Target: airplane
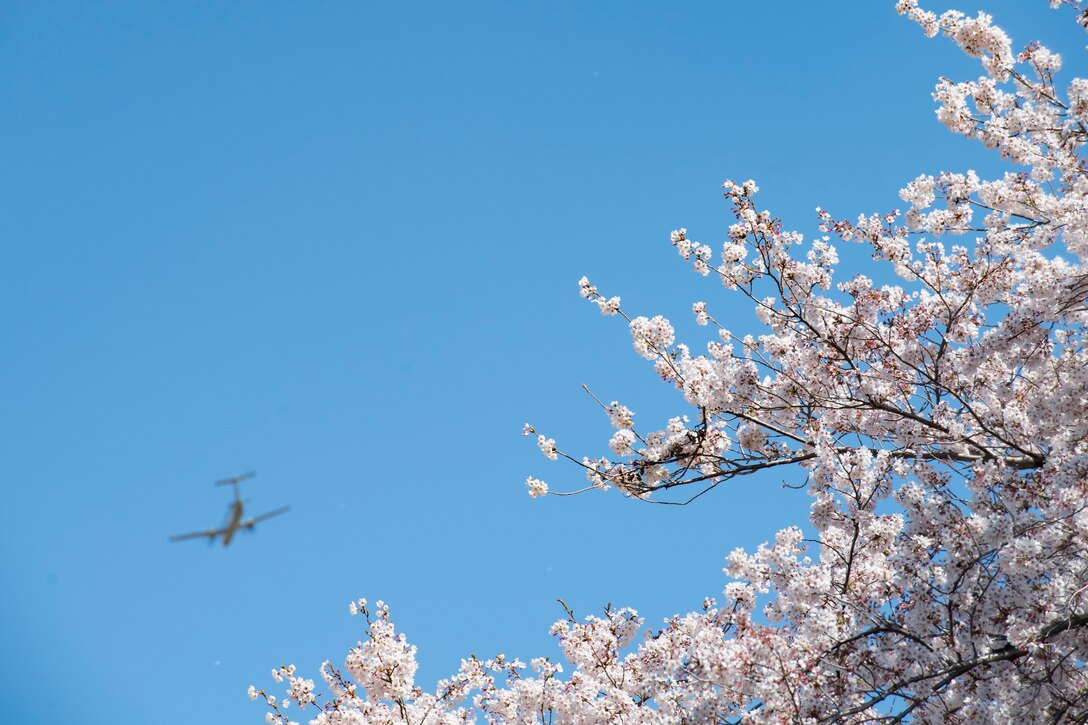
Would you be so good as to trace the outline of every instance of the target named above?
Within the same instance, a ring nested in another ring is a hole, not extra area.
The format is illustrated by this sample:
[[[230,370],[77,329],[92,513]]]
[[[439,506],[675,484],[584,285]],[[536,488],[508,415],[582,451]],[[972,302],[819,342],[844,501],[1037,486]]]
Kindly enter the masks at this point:
[[[216,486],[232,485],[234,489],[234,500],[231,502],[227,521],[223,527],[169,537],[171,542],[200,538],[207,538],[210,542],[214,541],[217,537],[222,536],[224,547],[229,546],[235,534],[240,530],[253,530],[255,524],[291,510],[289,505],[264,514],[243,520],[244,508],[238,485],[242,481],[246,480],[255,476],[256,472],[251,471],[237,476],[220,480],[215,482]]]

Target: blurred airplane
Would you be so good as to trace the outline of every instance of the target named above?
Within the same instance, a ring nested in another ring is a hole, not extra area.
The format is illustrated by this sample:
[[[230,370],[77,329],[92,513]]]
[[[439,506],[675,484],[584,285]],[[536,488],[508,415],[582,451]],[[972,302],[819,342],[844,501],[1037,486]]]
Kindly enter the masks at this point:
[[[291,510],[289,506],[282,507],[270,512],[243,520],[244,510],[243,502],[240,496],[239,483],[255,476],[256,472],[251,471],[241,475],[216,481],[216,486],[232,485],[234,489],[234,500],[230,505],[228,519],[222,528],[214,529],[174,536],[169,539],[173,542],[199,538],[206,538],[211,542],[222,535],[223,541],[223,546],[229,546],[235,534],[240,530],[253,530],[255,524]]]

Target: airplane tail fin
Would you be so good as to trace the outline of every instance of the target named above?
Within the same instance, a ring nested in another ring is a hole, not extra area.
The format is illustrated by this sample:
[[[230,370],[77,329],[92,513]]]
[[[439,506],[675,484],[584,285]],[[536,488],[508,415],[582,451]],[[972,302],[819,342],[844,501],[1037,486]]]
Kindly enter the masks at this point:
[[[236,485],[242,481],[247,480],[256,476],[256,471],[250,471],[240,475],[215,481],[215,486]]]

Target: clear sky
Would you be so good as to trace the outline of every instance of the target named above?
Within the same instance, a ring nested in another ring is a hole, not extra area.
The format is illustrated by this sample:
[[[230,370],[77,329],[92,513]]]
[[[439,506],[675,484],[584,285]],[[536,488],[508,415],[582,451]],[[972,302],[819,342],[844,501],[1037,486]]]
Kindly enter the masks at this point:
[[[346,604],[359,595],[390,602],[395,622],[420,649],[419,683],[428,689],[467,656],[555,654],[547,626],[561,615],[559,596],[583,616],[613,604],[637,607],[653,624],[721,592],[723,557],[736,546],[754,546],[805,515],[808,499],[771,478],[736,481],[689,507],[651,506],[611,493],[530,501],[522,485],[530,473],[564,489],[584,482],[574,467],[547,462],[519,431],[528,420],[575,454],[603,453],[611,428],[579,385],[634,408],[641,427],[656,427],[685,408],[631,349],[625,326],[578,299],[576,281],[584,274],[633,314],[667,314],[697,348],[707,333],[691,324],[690,303],[702,299],[735,330],[747,330],[748,309],[680,261],[667,240],[675,226],[718,248],[731,221],[719,187],[724,178],[758,179],[763,204],[811,237],[817,204],[841,217],[896,208],[898,188],[924,171],[998,168],[984,153],[937,124],[929,94],[938,77],[975,78],[978,66],[894,13],[892,0],[840,2],[586,3],[16,2],[0,3],[0,332],[0,677],[7,693],[0,720],[13,723],[163,724],[263,722],[263,707],[245,699],[246,685],[269,686],[271,668],[290,661],[314,676],[324,658],[338,663],[362,633]],[[1019,46],[1037,36],[1065,54],[1068,80],[1083,64],[1085,34],[1041,0],[986,1]],[[167,542],[168,536],[221,523],[230,495],[212,480],[251,469],[261,474],[243,488],[253,514],[290,503],[294,510],[223,547]]]

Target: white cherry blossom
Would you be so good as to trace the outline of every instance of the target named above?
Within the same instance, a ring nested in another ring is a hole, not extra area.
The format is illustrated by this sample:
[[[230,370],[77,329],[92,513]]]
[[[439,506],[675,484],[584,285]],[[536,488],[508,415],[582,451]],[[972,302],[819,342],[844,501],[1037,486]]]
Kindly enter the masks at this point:
[[[918,176],[899,192],[908,210],[845,220],[818,208],[819,236],[810,242],[758,203],[755,181],[722,185],[734,218],[718,258],[681,228],[669,240],[697,275],[717,274],[731,301],[744,300],[765,329],[739,339],[720,325],[703,344],[682,342],[663,316],[632,316],[582,278],[580,295],[627,322],[635,350],[682,399],[685,410],[656,431],[639,425],[625,405],[600,403],[613,427],[610,456],[571,456],[527,424],[544,456],[583,468],[591,491],[610,491],[649,501],[689,502],[737,477],[772,469],[805,488],[812,499],[808,527],[788,526],[754,551],[734,550],[726,559],[723,597],[639,635],[644,623],[634,610],[606,608],[602,616],[569,616],[552,626],[567,665],[547,659],[464,659],[458,672],[428,690],[416,684],[416,650],[394,626],[384,603],[350,605],[368,621],[366,639],[349,651],[342,669],[325,663],[321,687],[284,665],[272,674],[288,688],[282,700],[251,686],[249,696],[268,705],[268,722],[288,723],[284,710],[293,702],[317,725],[489,723],[1072,723],[1088,721],[1088,170],[1082,151],[1088,138],[1088,79],[1059,80],[1063,59],[1036,42],[1015,53],[1010,37],[987,13],[933,12],[914,0],[899,0],[894,6],[931,37],[943,34],[982,65],[977,80],[939,80],[934,93],[939,121],[1008,161],[1009,171],[989,180],[969,170]],[[862,244],[900,283],[877,285],[874,276],[838,272],[841,244]],[[1074,0],[1047,2],[1088,28],[1088,10]],[[562,493],[529,476],[528,494]],[[700,326],[713,322],[703,301],[691,307]]]

